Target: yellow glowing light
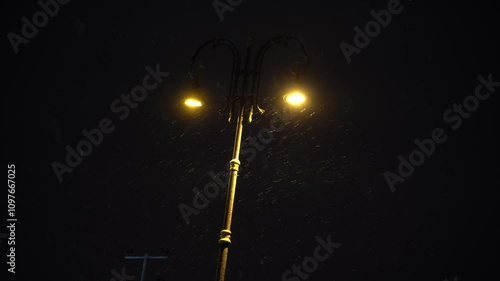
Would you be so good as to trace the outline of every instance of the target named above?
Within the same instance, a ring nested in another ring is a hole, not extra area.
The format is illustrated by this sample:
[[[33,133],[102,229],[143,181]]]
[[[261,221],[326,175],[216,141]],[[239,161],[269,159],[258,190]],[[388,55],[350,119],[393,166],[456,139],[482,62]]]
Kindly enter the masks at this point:
[[[202,102],[196,99],[191,98],[189,99],[184,100],[184,104],[189,107],[201,107],[203,105]]]
[[[294,92],[285,96],[284,99],[286,102],[292,105],[299,105],[305,102],[306,98],[305,95],[299,92]]]

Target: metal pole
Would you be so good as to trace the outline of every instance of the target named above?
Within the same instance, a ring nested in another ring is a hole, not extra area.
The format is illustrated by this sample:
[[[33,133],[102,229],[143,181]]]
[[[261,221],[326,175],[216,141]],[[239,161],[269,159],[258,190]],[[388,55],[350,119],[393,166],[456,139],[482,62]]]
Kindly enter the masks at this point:
[[[231,226],[236,188],[237,178],[240,164],[239,157],[240,152],[242,135],[245,106],[248,81],[251,74],[249,70],[249,65],[251,56],[252,38],[249,36],[246,48],[245,61],[243,71],[237,74],[239,75],[243,75],[242,87],[239,98],[235,102],[239,102],[238,107],[238,115],[234,143],[232,157],[229,163],[229,174],[228,189],[226,201],[225,214],[223,225],[223,229],[221,231],[219,242],[220,246],[218,270],[217,273],[216,280],[220,281],[224,281],[227,267],[229,245],[231,244]],[[236,90],[238,86],[236,85]]]
[[[231,231],[230,231],[233,212],[234,201],[236,189],[236,185],[238,172],[240,163],[239,158],[241,143],[243,126],[244,112],[244,100],[241,100],[240,103],[235,136],[232,159],[229,163],[230,165],[229,184],[227,194],[223,228],[220,235],[219,244],[221,245],[219,253],[219,262],[217,276],[217,281],[225,281],[225,276],[227,264],[229,246],[231,243]]]

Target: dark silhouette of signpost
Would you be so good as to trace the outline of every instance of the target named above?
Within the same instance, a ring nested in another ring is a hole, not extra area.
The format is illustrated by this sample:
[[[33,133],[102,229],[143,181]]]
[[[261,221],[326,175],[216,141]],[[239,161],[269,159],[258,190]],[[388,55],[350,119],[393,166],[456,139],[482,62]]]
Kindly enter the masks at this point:
[[[165,260],[169,257],[165,256],[149,256],[146,252],[144,256],[125,256],[125,259],[132,260],[143,260],[143,264],[141,274],[141,281],[145,281],[145,276],[147,264],[148,259],[149,260],[157,260],[162,259],[160,260]]]

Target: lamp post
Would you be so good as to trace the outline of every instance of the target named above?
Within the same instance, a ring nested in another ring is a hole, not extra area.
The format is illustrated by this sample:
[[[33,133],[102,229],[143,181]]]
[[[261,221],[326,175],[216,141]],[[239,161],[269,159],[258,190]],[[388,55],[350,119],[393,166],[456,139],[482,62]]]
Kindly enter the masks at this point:
[[[242,69],[240,65],[241,61],[241,56],[238,48],[236,44],[224,38],[218,38],[210,40],[201,45],[195,52],[192,57],[189,66],[188,73],[193,81],[193,91],[190,97],[184,100],[184,104],[191,107],[201,107],[204,103],[200,92],[199,81],[199,75],[204,68],[200,65],[195,68],[195,63],[198,56],[203,49],[209,46],[216,48],[223,45],[228,47],[232,53],[233,57],[232,69],[230,75],[230,83],[226,106],[220,112],[229,111],[228,123],[232,121],[234,112],[236,112],[236,129],[233,149],[232,158],[229,162],[229,178],[223,225],[218,242],[220,246],[216,281],[224,281],[227,265],[229,245],[231,244],[231,226],[236,188],[237,179],[240,163],[239,158],[245,112],[248,106],[248,123],[252,122],[253,110],[257,109],[261,114],[265,113],[263,109],[258,106],[259,98],[258,94],[261,75],[263,58],[267,51],[273,46],[277,44],[282,44],[287,46],[289,42],[297,43],[302,51],[304,56],[304,63],[295,62],[290,70],[297,83],[301,75],[305,72],[308,66],[308,57],[304,45],[301,40],[293,36],[279,36],[270,39],[261,46],[256,55],[252,69],[250,63],[252,54],[251,50],[253,43],[250,37],[246,49],[245,58]],[[293,104],[299,104],[305,100],[305,96],[302,93],[295,91],[283,97],[286,102]]]

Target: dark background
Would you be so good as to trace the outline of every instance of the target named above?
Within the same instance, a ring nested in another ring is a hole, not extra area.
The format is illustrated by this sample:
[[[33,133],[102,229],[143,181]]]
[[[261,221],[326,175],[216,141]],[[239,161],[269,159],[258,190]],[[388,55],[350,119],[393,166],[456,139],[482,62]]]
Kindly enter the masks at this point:
[[[222,170],[230,159],[235,126],[217,114],[227,92],[231,55],[225,48],[207,49],[199,59],[208,67],[201,84],[216,103],[198,114],[186,114],[177,101],[190,82],[186,70],[193,50],[212,37],[225,37],[238,44],[242,53],[248,36],[254,36],[256,48],[270,37],[288,34],[302,38],[312,61],[303,81],[311,96],[307,109],[295,115],[250,164],[243,161],[238,184],[227,280],[281,280],[282,273],[312,254],[318,244],[314,237],[328,237],[342,245],[310,275],[309,280],[453,280],[477,280],[498,276],[498,201],[496,111],[498,88],[455,132],[442,119],[443,112],[473,93],[480,75],[498,80],[498,10],[488,3],[470,2],[400,1],[404,9],[348,64],[338,45],[343,41],[353,45],[354,26],[362,27],[373,18],[369,11],[385,9],[388,1],[251,1],[244,1],[220,21],[211,1],[74,1],[60,7],[58,14],[15,54],[6,36],[8,32],[20,33],[23,15],[29,18],[40,9],[36,1],[12,1],[3,9],[4,29],[4,146],[5,162],[16,164],[16,274],[7,273],[1,280],[26,280],[31,277],[50,280],[107,281],[114,277],[111,270],[124,268],[139,281],[141,261],[124,261],[125,254],[169,255],[169,260],[149,262],[146,280],[213,280],[215,275],[218,236],[222,223],[225,197],[221,194],[186,224],[178,208],[181,203],[192,205],[193,187],[201,188],[212,180],[205,174]],[[280,108],[280,94],[289,81],[287,67],[302,54],[294,44],[288,47],[276,46],[266,54],[260,93],[267,113]],[[397,171],[398,155],[406,157],[415,147],[412,140],[428,138],[437,126],[444,129],[449,137],[413,174],[392,193],[382,174]],[[116,127],[72,173],[65,174],[61,184],[50,167],[53,161],[64,163],[66,144],[74,148],[83,139],[82,130],[96,129],[101,118],[111,118]],[[147,66],[156,67],[171,74],[122,122],[110,108],[111,102],[141,83]],[[268,127],[272,114],[254,115],[255,122],[245,127],[244,138],[257,135],[262,127]],[[6,239],[0,245],[4,265],[8,253]]]

